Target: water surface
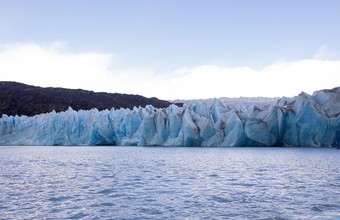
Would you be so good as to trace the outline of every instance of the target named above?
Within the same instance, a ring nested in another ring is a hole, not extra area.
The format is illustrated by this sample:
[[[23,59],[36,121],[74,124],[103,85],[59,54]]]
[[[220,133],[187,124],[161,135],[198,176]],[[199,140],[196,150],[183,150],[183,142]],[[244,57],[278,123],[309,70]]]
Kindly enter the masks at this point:
[[[0,147],[0,219],[168,219],[340,219],[340,150],[313,148],[188,148],[140,147]]]

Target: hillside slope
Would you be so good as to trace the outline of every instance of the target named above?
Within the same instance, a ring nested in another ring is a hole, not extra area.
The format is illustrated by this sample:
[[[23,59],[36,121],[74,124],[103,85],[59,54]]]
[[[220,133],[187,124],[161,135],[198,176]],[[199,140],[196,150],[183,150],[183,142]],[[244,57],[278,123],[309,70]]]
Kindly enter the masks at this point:
[[[76,110],[88,110],[96,107],[99,110],[115,108],[128,108],[132,109],[135,106],[145,107],[147,105],[152,105],[158,108],[163,108],[169,106],[170,102],[165,101],[154,98],[147,98],[139,95],[135,95],[114,93],[103,93],[105,92],[96,93],[92,91],[77,89],[51,88],[52,87],[47,88],[37,87],[15,82],[0,82],[0,117],[2,114],[13,115],[24,115],[31,116],[43,113],[50,112],[54,110],[57,112],[66,111],[69,106]]]

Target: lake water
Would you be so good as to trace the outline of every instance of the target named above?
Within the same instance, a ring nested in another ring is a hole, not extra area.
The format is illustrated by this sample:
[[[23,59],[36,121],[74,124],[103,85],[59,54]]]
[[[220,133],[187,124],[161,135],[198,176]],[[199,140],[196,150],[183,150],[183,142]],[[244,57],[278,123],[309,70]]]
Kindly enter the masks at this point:
[[[340,219],[340,150],[312,148],[182,148],[146,147],[0,147],[0,219],[174,219]]]

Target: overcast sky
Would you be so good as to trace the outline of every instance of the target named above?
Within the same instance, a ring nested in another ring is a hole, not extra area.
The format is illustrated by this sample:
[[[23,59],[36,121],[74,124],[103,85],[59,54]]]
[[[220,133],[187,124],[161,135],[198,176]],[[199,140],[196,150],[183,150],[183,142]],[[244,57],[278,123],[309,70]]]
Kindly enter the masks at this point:
[[[340,86],[340,0],[330,0],[233,0],[212,0],[206,1],[192,0],[120,0],[95,1],[77,0],[21,0],[0,0],[0,81],[16,81],[33,85],[88,89],[98,91],[129,93],[165,99],[180,99],[253,96],[294,96],[303,91],[311,93],[315,90]]]

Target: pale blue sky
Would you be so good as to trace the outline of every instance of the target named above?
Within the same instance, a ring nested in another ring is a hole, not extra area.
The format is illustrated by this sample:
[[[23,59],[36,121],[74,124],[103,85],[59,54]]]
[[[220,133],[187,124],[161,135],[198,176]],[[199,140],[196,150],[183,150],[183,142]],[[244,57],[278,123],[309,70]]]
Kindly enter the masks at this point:
[[[48,45],[54,42],[63,42],[66,46],[64,53],[90,53],[109,54],[113,57],[109,64],[112,69],[126,68],[150,70],[158,74],[171,74],[178,69],[209,65],[228,68],[241,67],[246,67],[258,70],[282,60],[289,62],[315,58],[316,53],[321,52],[324,59],[331,60],[338,60],[340,56],[340,1],[336,0],[236,0],[232,1],[224,0],[211,0],[207,1],[191,0],[123,0],[119,1],[111,0],[104,1],[68,0],[0,0],[0,45],[15,44],[15,43],[26,44]]]

